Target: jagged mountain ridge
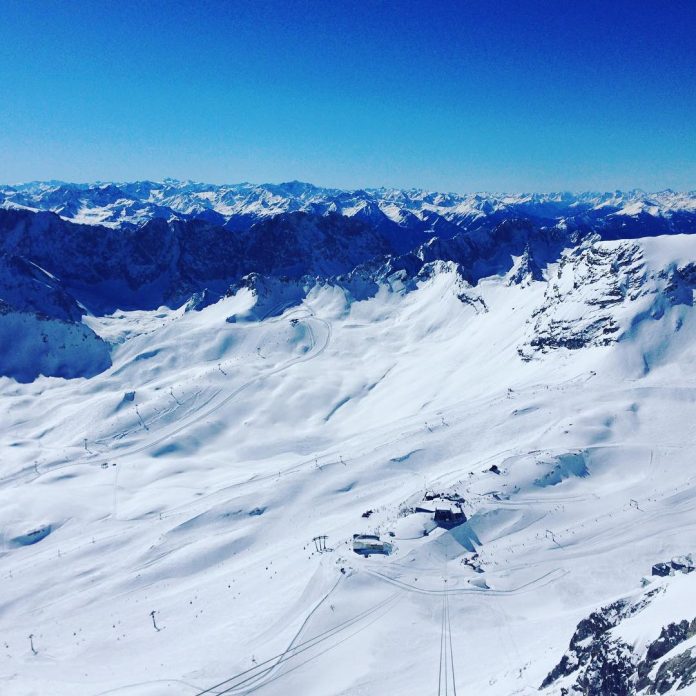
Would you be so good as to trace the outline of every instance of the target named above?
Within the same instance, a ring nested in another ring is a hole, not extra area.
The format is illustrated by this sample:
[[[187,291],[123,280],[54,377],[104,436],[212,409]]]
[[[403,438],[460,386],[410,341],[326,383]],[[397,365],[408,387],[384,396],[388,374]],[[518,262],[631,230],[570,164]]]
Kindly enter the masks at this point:
[[[381,191],[382,200],[452,207],[449,220],[431,211],[420,217],[411,212],[397,220],[386,217],[376,203],[349,215],[323,209],[263,214],[248,226],[253,216],[238,211],[221,225],[203,217],[153,217],[138,227],[128,222],[117,226],[78,224],[57,213],[10,206],[0,210],[0,294],[5,316],[27,313],[40,320],[64,322],[58,334],[72,331],[68,325],[80,323],[78,334],[97,339],[80,321],[85,313],[99,316],[121,310],[153,310],[161,306],[201,308],[244,287],[269,298],[259,301],[266,315],[302,300],[316,284],[331,283],[358,300],[374,296],[382,286],[407,290],[442,268],[454,269],[460,280],[459,300],[485,310],[474,288],[483,278],[502,277],[517,285],[548,280],[548,270],[558,264],[557,278],[548,286],[545,303],[535,312],[533,333],[520,343],[519,356],[526,360],[540,351],[613,343],[622,333],[609,307],[640,295],[626,291],[627,284],[643,284],[642,276],[625,278],[610,288],[604,280],[620,274],[640,251],[627,246],[598,248],[595,243],[694,232],[693,199],[665,193],[659,215],[642,209],[634,215],[600,214],[599,209],[616,210],[617,198],[602,197],[602,203],[571,218],[540,218],[530,214],[505,217],[505,213],[530,209],[548,216],[560,206],[589,206],[590,198],[535,196],[502,207],[483,197],[474,197],[481,210],[475,215],[462,213],[462,203],[440,194]],[[98,204],[123,194],[118,187],[71,187],[36,185],[25,190],[40,194],[44,204],[55,204],[67,190],[78,196],[90,195]],[[305,203],[327,195],[325,190],[304,184],[278,186]],[[54,334],[40,330],[36,337],[42,353]],[[102,368],[109,365],[104,345],[97,363]],[[69,377],[81,372],[61,367],[56,374]],[[694,284],[687,267],[683,269],[687,290]],[[574,278],[574,287],[559,290],[567,277]],[[143,196],[151,185],[130,186]],[[332,192],[337,197],[348,197],[347,192]],[[579,308],[568,316],[567,307]]]
[[[148,181],[119,188],[115,185],[93,186],[36,184],[3,190],[5,210],[0,209],[1,253],[39,265],[71,286],[100,287],[91,303],[95,312],[124,308],[149,308],[183,301],[188,296],[207,287],[221,293],[232,282],[251,272],[272,275],[333,277],[363,266],[374,275],[387,264],[393,270],[419,271],[424,263],[449,260],[460,265],[468,282],[509,270],[512,258],[524,254],[526,271],[539,280],[542,267],[559,259],[561,251],[596,233],[601,239],[628,239],[667,233],[690,233],[696,231],[696,196],[662,192],[646,210],[644,194],[609,195],[538,195],[502,198],[433,194],[417,191],[344,192],[297,183],[266,187],[217,187],[214,201],[207,186],[172,182],[157,188]],[[164,195],[170,189],[176,193],[179,214],[164,216],[167,205],[148,210],[148,219],[137,228],[128,216],[98,226],[74,223],[74,219],[99,218],[75,213],[77,201],[98,206],[127,194],[150,204],[156,193],[170,204],[174,195]],[[228,204],[224,226],[201,213],[211,210],[233,192],[237,199],[245,192],[244,203],[233,210]],[[14,208],[18,201],[52,209],[53,214]],[[211,206],[197,211],[184,201],[198,195]],[[335,202],[360,199],[369,203],[362,206],[336,207]],[[60,204],[68,193],[74,200],[71,208]],[[272,197],[276,206],[263,207]]]
[[[32,266],[60,280],[59,286],[79,299],[94,314],[112,313],[115,309],[154,309],[161,305],[178,306],[196,292],[206,289],[221,295],[235,282],[250,273],[297,278],[306,275],[329,277],[350,272],[362,263],[395,255],[397,250],[377,229],[362,221],[337,215],[319,216],[301,212],[281,215],[261,221],[245,232],[235,232],[199,219],[166,221],[155,218],[136,230],[131,228],[116,229],[69,222],[52,213],[36,213],[25,210],[0,210],[0,254],[6,259],[3,292],[7,295],[14,282],[15,266]],[[44,283],[36,283],[35,288],[48,288]]]
[[[695,192],[679,193],[669,190],[649,194],[639,190],[606,193],[460,194],[431,192],[419,189],[358,189],[352,191],[320,187],[297,181],[278,184],[249,184],[215,185],[166,179],[162,182],[139,181],[119,183],[75,184],[60,182],[35,182],[11,186],[0,186],[0,206],[29,208],[54,212],[69,220],[115,227],[128,226],[137,227],[154,218],[173,219],[201,219],[237,230],[250,227],[254,222],[283,213],[301,211],[323,215],[333,213],[360,218],[378,226],[393,223],[401,228],[418,231],[434,231],[440,236],[453,235],[458,227],[470,229],[512,217],[530,218],[541,224],[560,224],[576,227],[603,225],[620,231],[626,218],[652,225],[659,224],[665,232],[689,224],[693,230],[696,213]]]

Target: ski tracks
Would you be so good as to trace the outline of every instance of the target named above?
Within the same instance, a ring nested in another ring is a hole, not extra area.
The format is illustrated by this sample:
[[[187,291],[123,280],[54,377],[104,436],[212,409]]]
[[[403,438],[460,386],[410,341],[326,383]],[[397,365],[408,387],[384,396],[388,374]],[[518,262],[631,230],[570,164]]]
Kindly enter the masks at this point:
[[[402,593],[397,591],[374,605],[354,616],[302,642],[296,642],[313,614],[324,602],[328,595],[312,610],[289,645],[284,651],[222,681],[201,691],[196,692],[195,696],[231,694],[239,695],[252,693],[298,669],[335,648],[366,629],[389,612],[400,598]],[[301,660],[295,659],[306,653],[310,653]]]

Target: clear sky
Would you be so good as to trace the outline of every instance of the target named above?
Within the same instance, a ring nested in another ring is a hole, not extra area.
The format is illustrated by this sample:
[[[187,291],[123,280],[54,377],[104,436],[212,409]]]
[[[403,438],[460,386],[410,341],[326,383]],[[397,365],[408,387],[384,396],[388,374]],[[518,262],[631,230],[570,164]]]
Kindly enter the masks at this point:
[[[411,186],[450,191],[519,191],[696,188],[696,0],[547,0],[353,2],[284,0],[238,2],[133,0],[0,0],[0,182],[53,178],[74,181],[180,178],[214,182],[303,180],[335,187]]]

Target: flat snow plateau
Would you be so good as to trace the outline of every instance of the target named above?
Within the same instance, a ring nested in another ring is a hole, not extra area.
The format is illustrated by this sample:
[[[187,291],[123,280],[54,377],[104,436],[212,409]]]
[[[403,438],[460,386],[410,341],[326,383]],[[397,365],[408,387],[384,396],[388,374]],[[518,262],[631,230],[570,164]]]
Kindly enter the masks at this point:
[[[4,696],[147,696],[211,694],[342,695],[455,693],[502,695],[534,693],[565,650],[579,620],[604,603],[635,591],[653,563],[696,550],[696,375],[696,314],[684,302],[650,317],[648,296],[612,310],[627,331],[614,345],[552,350],[523,361],[517,348],[529,338],[548,283],[509,285],[505,277],[484,280],[475,287],[487,307],[460,301],[455,273],[442,271],[407,293],[385,287],[369,300],[350,303],[338,288],[316,287],[302,304],[271,318],[253,319],[254,296],[246,289],[200,311],[123,312],[86,320],[101,337],[114,344],[112,368],[90,379],[41,378],[27,385],[0,379],[3,463],[0,484],[0,692]],[[416,508],[432,493],[462,496],[469,522],[453,530],[436,529],[424,536]],[[641,241],[646,265],[660,269],[696,258],[696,237]],[[394,545],[390,556],[359,557],[350,548],[354,533],[377,533]],[[316,552],[313,537],[326,534],[326,552]],[[470,567],[473,549],[483,574]]]

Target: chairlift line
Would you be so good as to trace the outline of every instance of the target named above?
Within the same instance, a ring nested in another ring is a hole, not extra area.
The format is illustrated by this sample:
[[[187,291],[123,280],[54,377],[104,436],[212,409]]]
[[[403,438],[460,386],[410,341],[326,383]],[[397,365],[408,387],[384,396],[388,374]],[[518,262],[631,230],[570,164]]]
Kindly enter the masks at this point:
[[[449,607],[449,593],[445,592],[445,597],[447,604],[447,610],[448,632],[449,638],[450,658],[450,662],[452,677],[453,696],[457,696],[456,687],[456,682],[454,666],[453,650],[451,628],[451,623]]]
[[[441,696],[442,692],[442,680],[443,668],[442,670],[443,659],[444,627],[444,598],[443,596],[442,609],[441,625],[440,646],[440,657],[439,661],[438,684],[438,696]]]
[[[444,658],[444,674],[445,692],[445,696],[448,696],[448,665],[447,642],[447,592],[445,588],[445,592],[443,596],[443,636]]]
[[[449,608],[449,592],[447,588],[445,579],[445,585],[442,595],[441,631],[440,642],[440,654],[438,684],[438,696],[450,696],[449,684],[451,678],[452,692],[452,696],[456,696],[456,679],[455,675],[450,611]]]

